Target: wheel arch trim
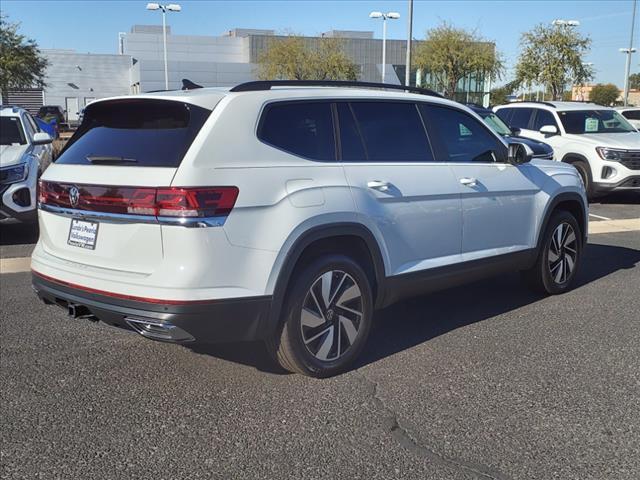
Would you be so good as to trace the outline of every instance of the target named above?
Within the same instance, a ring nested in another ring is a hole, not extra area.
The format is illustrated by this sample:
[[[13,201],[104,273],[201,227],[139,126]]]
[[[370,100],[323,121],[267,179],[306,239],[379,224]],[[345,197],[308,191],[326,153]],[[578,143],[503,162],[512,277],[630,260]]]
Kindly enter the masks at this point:
[[[580,219],[576,219],[580,225],[582,232],[582,238],[583,244],[587,242],[588,228],[588,207],[583,197],[578,192],[562,192],[551,199],[547,206],[543,215],[541,226],[537,234],[536,247],[539,251],[544,233],[548,226],[551,216],[559,204],[566,202],[576,202],[581,206],[583,214],[582,223]]]
[[[288,284],[296,266],[306,248],[318,241],[335,237],[353,236],[362,240],[367,248],[372,260],[377,289],[374,300],[374,306],[380,305],[384,297],[385,277],[385,266],[381,250],[374,234],[365,225],[355,222],[348,222],[347,221],[324,224],[312,227],[305,231],[297,237],[285,255],[281,265],[277,272],[272,272],[270,281],[274,286],[270,312],[264,332],[268,335],[273,332],[278,323],[285,299]]]

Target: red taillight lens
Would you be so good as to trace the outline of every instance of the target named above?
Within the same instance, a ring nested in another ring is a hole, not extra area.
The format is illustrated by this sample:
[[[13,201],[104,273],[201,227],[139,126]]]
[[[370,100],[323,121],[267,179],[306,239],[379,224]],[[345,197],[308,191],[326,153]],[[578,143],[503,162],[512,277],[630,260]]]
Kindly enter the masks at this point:
[[[103,186],[61,184],[53,182],[41,181],[39,187],[39,202],[43,204],[88,211],[123,214],[154,216],[189,217],[208,217],[228,215],[235,203],[239,192],[238,187],[184,188],[171,187],[163,188]],[[70,193],[75,186],[79,194],[74,198]]]
[[[239,190],[235,187],[218,187],[216,188],[178,188],[158,189],[156,199],[156,203],[158,210],[157,216],[203,217],[210,217],[228,214],[234,206]]]

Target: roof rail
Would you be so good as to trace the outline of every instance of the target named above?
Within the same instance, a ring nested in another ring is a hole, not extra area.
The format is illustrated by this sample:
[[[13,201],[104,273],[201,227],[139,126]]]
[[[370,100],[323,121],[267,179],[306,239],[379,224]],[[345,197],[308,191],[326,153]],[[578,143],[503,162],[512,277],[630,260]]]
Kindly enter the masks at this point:
[[[520,100],[515,102],[509,102],[512,103],[530,103],[541,104],[545,105],[555,108],[557,106],[550,102],[544,101],[524,100]]]
[[[417,87],[391,84],[370,82],[330,80],[265,80],[263,81],[252,81],[239,84],[231,88],[229,92],[244,92],[269,90],[273,87],[286,86],[302,87],[307,86],[336,87],[346,87],[397,90],[444,98],[441,94],[428,89]]]

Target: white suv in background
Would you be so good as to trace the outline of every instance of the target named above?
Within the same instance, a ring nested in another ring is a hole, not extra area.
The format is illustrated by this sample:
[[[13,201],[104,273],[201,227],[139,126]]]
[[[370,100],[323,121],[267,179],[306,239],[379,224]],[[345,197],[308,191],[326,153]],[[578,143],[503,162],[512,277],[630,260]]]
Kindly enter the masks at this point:
[[[570,165],[531,158],[531,150],[519,143],[509,147],[470,109],[425,90],[410,88],[419,94],[391,90],[405,87],[349,82],[280,82],[250,82],[230,89],[212,88],[157,93],[100,100],[87,106],[84,121],[58,159],[43,175],[40,190],[40,238],[32,256],[33,286],[45,302],[62,306],[74,317],[84,317],[131,330],[151,339],[176,342],[263,340],[283,368],[308,375],[327,376],[346,370],[365,346],[375,310],[405,297],[473,281],[505,271],[522,271],[529,284],[550,295],[567,291],[574,281],[587,235],[587,203],[580,178]]]
[[[0,106],[0,223],[4,224],[8,223],[29,222],[37,220],[36,188],[39,176],[47,167],[52,159],[51,137],[41,130],[31,115],[24,108],[9,106]]]
[[[542,141],[552,146],[556,160],[572,164],[580,174],[590,198],[615,190],[640,191],[640,133],[616,110],[595,104],[576,102],[523,102],[495,107],[494,110],[500,118],[512,128],[518,128],[523,136]]]

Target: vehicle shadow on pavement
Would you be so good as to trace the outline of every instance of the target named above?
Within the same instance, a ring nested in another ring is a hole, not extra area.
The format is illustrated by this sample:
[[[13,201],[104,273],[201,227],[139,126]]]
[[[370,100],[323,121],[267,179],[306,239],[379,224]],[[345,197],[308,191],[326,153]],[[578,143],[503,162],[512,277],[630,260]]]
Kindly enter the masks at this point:
[[[590,202],[592,204],[621,204],[640,205],[640,192],[615,192],[609,194],[605,196],[599,197],[595,199]]]
[[[467,285],[398,303],[378,312],[376,320],[366,349],[354,368],[359,368],[449,332],[517,309],[545,298],[543,295],[533,293],[520,278],[519,274],[508,274]],[[575,288],[588,284],[620,270],[640,267],[640,250],[599,244],[588,244],[585,253]]]
[[[0,246],[32,244],[37,242],[39,233],[37,223],[31,224],[9,224],[0,226]]]
[[[377,312],[369,340],[359,360],[353,365],[356,369],[430,340],[453,330],[503,314],[540,300],[545,297],[531,292],[517,274],[508,274],[401,302]],[[590,283],[620,270],[634,268],[640,263],[640,251],[623,247],[595,244],[589,244],[577,280],[577,287]],[[262,342],[219,344],[209,345],[199,344],[186,346],[194,352],[246,365],[270,374],[287,374],[288,372],[275,365]]]

